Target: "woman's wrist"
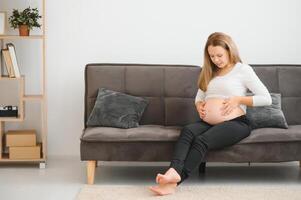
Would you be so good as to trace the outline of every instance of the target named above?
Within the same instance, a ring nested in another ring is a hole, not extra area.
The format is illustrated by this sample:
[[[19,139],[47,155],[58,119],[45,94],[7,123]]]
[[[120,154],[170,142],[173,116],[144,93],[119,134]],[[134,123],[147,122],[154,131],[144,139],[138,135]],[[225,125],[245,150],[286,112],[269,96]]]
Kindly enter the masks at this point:
[[[243,100],[241,96],[237,96],[235,97],[237,102],[238,102],[239,106],[241,104],[243,104]]]
[[[253,106],[253,97],[251,96],[236,96],[238,103],[241,104],[248,106]]]

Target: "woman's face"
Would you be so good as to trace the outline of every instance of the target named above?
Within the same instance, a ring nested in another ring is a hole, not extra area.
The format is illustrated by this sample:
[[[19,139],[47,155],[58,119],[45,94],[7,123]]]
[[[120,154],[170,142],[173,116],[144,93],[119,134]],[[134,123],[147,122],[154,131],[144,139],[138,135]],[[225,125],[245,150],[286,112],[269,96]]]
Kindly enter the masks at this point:
[[[229,62],[229,54],[227,50],[220,46],[215,46],[209,45],[208,47],[208,51],[211,61],[219,68],[224,68],[228,66]]]

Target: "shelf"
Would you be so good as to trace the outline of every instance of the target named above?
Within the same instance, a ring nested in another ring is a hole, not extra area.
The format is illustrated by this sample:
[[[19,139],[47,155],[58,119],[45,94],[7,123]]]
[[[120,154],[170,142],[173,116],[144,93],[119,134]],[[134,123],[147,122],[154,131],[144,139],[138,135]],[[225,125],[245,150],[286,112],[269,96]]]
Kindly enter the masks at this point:
[[[25,101],[32,101],[36,100],[41,101],[43,100],[43,95],[24,95],[22,99]]]
[[[20,80],[24,78],[24,76],[22,76],[18,78],[11,78],[7,76],[0,76],[0,80]]]
[[[47,160],[43,158],[37,159],[9,159],[8,154],[4,154],[3,154],[1,159],[0,157],[0,162],[44,162]]]
[[[20,122],[24,121],[24,118],[20,116],[17,117],[19,118],[13,117],[0,117],[0,122],[5,122],[3,121],[10,122]]]
[[[10,35],[0,35],[0,39],[5,39],[9,40],[22,39],[20,40],[29,39],[44,39],[44,35],[34,35],[26,36]]]

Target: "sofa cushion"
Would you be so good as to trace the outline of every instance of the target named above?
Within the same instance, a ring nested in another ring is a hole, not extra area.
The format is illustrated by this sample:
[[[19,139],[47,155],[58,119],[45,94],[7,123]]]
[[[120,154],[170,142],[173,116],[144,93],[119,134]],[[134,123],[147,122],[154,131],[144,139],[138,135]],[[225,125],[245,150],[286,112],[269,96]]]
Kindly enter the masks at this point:
[[[289,124],[288,129],[274,128],[261,128],[252,130],[250,135],[246,138],[239,142],[242,144],[251,143],[257,143],[276,142],[294,142],[301,141],[301,125],[290,125]]]
[[[148,102],[145,98],[133,96],[119,92],[114,91],[103,88],[99,88],[98,95],[94,107],[88,119],[87,124],[89,126],[102,126],[124,128],[131,128],[139,126],[139,122],[144,111],[148,103]]]
[[[301,160],[301,141],[292,141],[290,142],[268,142],[264,143],[242,144],[234,145],[223,149],[211,151],[207,154],[205,158],[206,162],[228,162],[226,163],[233,162],[239,163],[248,162],[272,162],[270,163],[277,162],[283,162],[296,161]],[[96,152],[103,152],[103,150],[101,151],[99,147]],[[104,154],[110,151],[105,151]],[[87,160],[92,160],[91,158]]]
[[[163,141],[161,142],[170,141],[177,141],[181,131],[182,127],[176,126],[147,125],[141,125],[137,128],[123,129],[107,127],[89,127],[85,129],[82,135],[81,140],[88,142],[98,142],[102,141],[119,142],[133,142],[144,141],[148,142],[155,141]],[[276,142],[280,142],[301,141],[301,125],[290,125],[288,129],[272,128],[263,128],[252,130],[250,136],[240,141],[241,144],[254,143]]]
[[[268,106],[251,107],[247,107],[247,111],[246,115],[250,122],[252,129],[262,128],[269,127],[279,128],[283,128],[287,129],[288,127],[285,117],[281,109],[281,94],[277,93],[271,93],[272,103],[272,105]]]
[[[181,127],[172,126],[150,125],[141,125],[137,128],[123,129],[107,127],[89,127],[85,129],[81,139],[84,141],[92,142],[105,141],[123,142],[134,141],[176,141],[180,133]]]

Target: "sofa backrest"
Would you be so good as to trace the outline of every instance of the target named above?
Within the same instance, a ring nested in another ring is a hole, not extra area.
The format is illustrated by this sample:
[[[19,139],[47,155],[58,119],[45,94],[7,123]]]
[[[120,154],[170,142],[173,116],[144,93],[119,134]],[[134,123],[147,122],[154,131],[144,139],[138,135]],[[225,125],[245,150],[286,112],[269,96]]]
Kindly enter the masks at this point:
[[[195,121],[199,118],[194,105],[194,100],[197,90],[197,81],[201,68],[197,66],[185,65],[160,65],[138,64],[87,64],[85,71],[85,123],[94,105],[97,96],[98,88],[103,87],[109,89],[126,93],[131,95],[144,97],[149,100],[149,104],[142,117],[140,124],[153,124],[171,126],[182,126]],[[258,76],[267,87],[270,92],[278,93],[282,93],[282,109],[289,124],[301,124],[301,65],[251,65]]]
[[[281,99],[281,106],[287,121],[289,125],[294,125],[301,124],[301,65],[251,65],[260,79],[265,84],[269,91],[269,92],[280,93],[282,98]]]

